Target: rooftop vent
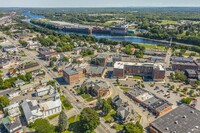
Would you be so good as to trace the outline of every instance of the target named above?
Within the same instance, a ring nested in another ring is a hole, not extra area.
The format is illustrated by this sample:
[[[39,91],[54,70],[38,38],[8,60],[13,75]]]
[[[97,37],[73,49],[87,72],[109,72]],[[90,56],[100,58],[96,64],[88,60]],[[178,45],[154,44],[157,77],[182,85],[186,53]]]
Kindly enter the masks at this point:
[[[191,113],[194,113],[193,109],[192,111],[191,109]]]
[[[186,118],[186,115],[183,115],[183,118]]]
[[[165,130],[169,130],[168,126],[167,128],[166,126]]]
[[[195,126],[196,129],[200,128],[198,127],[200,126]]]
[[[176,124],[178,124],[178,121],[173,122]]]

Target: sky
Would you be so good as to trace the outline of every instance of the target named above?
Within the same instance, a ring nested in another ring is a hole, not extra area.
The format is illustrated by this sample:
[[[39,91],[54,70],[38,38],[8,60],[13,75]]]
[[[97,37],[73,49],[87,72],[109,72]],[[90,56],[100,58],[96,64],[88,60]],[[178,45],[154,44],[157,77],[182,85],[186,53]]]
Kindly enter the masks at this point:
[[[171,6],[199,6],[200,8],[200,0],[0,0],[0,7],[152,7]]]

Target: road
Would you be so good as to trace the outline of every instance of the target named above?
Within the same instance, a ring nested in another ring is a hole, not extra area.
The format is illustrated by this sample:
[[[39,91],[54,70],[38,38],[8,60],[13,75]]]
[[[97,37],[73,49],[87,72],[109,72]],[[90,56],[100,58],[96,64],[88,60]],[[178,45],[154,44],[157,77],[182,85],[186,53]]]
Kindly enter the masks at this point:
[[[48,78],[50,80],[55,80],[57,85],[60,87],[61,91],[63,91],[64,96],[69,100],[74,108],[76,113],[74,114],[78,115],[81,112],[85,105],[85,101],[82,99],[81,101],[81,98],[77,98],[77,97],[79,96],[74,96],[74,94],[70,92],[71,91],[67,88],[65,89],[64,85],[59,85],[58,81],[54,79],[58,78],[57,77],[52,71],[50,71],[46,68],[47,64],[47,62],[43,60],[39,59],[37,55],[33,54],[34,51],[30,51],[24,48],[22,49],[27,56],[30,57],[31,60],[38,62],[41,67],[46,73],[46,78]],[[115,130],[110,128],[110,126],[101,119],[100,121],[100,125],[94,130],[98,133],[113,133],[117,132]],[[17,46],[19,44],[17,40],[14,40],[4,34],[3,35],[0,31],[0,36],[3,36],[14,45]],[[77,103],[77,99],[80,101],[78,102]]]

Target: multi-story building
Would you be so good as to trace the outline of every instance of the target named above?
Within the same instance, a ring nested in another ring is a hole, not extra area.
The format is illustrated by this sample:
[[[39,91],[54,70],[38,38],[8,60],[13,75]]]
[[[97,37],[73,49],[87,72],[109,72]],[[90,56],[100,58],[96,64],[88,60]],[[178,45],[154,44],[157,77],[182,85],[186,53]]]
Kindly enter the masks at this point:
[[[97,56],[92,59],[92,61],[93,61],[95,65],[102,66],[104,66],[105,67],[108,60],[108,56],[104,54],[98,54]]]
[[[28,62],[21,64],[19,69],[22,71],[26,72],[30,72],[35,70],[40,69],[40,65],[36,62]]]
[[[20,110],[19,109],[19,104],[17,103],[13,103],[15,104],[12,104],[4,108],[3,107],[4,112],[7,112],[9,116],[14,117],[12,118],[16,118],[20,116],[21,114]]]
[[[83,87],[87,90],[84,90],[93,96],[104,96],[110,93],[110,86],[105,82],[107,81],[99,80],[101,81],[95,80],[96,81],[92,80],[89,80],[89,79],[83,82],[85,83],[82,84],[82,88]]]
[[[117,25],[113,27],[110,27],[111,35],[119,35],[123,36],[127,35],[128,27],[128,25],[119,24],[121,25]]]
[[[63,70],[63,77],[67,84],[71,85],[72,84],[78,83],[80,80],[81,78],[82,80],[85,76],[85,72],[86,73],[85,69],[81,68],[77,68],[69,67],[71,68],[67,68]]]
[[[200,131],[200,120],[199,122],[200,116],[200,111],[187,105],[183,104],[178,107],[165,115],[159,118],[150,124],[149,129],[150,133],[199,133]]]
[[[60,56],[55,50],[45,47],[41,48],[40,47],[38,53],[39,51],[39,56],[43,59],[48,60],[53,57],[60,58]]]
[[[139,63],[123,62],[116,62],[114,65],[113,76],[117,78],[125,78],[127,74],[128,75],[132,76],[134,75],[141,76],[145,78],[150,78],[156,81],[159,80],[163,80],[165,77],[165,70],[162,65],[163,64],[149,63]]]
[[[194,61],[193,58],[180,57],[174,56],[170,58],[171,64],[173,70],[178,70],[185,71],[187,69],[198,70],[198,66],[197,62]]]

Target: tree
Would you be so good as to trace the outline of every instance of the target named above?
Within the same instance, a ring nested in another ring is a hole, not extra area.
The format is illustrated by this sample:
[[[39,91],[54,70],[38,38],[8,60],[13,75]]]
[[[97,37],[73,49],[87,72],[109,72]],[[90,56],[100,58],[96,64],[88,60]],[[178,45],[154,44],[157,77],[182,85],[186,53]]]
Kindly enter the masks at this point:
[[[84,133],[85,132],[90,133],[96,129],[96,128],[100,123],[100,121],[98,113],[94,110],[90,108],[84,108],[81,113],[80,116],[80,127]]]
[[[29,81],[33,78],[32,77],[31,73],[26,73],[25,75],[26,81],[31,82]]]
[[[40,119],[42,118],[38,119],[34,122],[33,127],[36,131],[38,133],[54,133],[54,127],[50,124],[48,120],[44,119]]]
[[[142,125],[138,124],[140,123],[138,122],[135,124],[131,122],[132,123],[127,123],[124,127],[124,129],[125,133],[143,133],[143,129]]]
[[[104,102],[102,110],[104,114],[105,115],[106,115],[110,112],[112,108],[110,104],[108,104],[108,102],[104,100]]]
[[[62,111],[59,116],[58,124],[58,128],[57,128],[59,133],[60,133],[66,130],[67,126],[67,117],[64,111]]]
[[[181,99],[181,102],[189,105],[191,103],[192,99],[193,98],[188,97],[186,98]]]
[[[62,103],[65,108],[67,109],[72,107],[71,103],[70,102],[67,98],[65,98]]]
[[[101,97],[98,97],[97,99],[96,108],[97,110],[101,110],[103,106],[104,102],[102,98],[101,100]]]
[[[3,108],[9,105],[10,103],[9,99],[5,96],[0,96],[0,107]]]

